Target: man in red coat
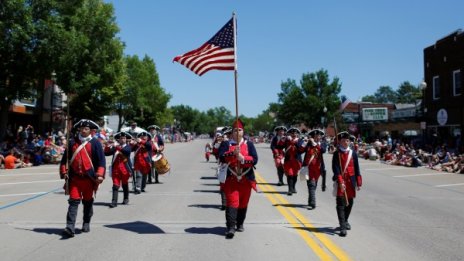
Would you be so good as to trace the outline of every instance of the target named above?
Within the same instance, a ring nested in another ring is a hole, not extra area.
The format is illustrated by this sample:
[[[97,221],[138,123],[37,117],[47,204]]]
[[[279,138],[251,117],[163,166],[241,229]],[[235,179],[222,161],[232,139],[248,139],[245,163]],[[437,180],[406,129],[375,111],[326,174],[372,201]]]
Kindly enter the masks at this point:
[[[152,151],[153,151],[151,139],[151,135],[145,131],[141,131],[137,136],[137,143],[134,148],[135,149],[134,158],[134,167],[136,174],[136,187],[134,190],[134,194],[140,194],[140,192],[145,192],[145,188],[147,183],[148,176],[150,175],[152,166]]]
[[[284,185],[283,179],[284,171],[283,165],[284,159],[284,152],[286,136],[285,136],[287,129],[285,126],[279,126],[274,129],[275,135],[272,140],[271,143],[270,147],[273,155],[275,166],[277,170],[278,180],[277,186],[281,186]]]
[[[340,226],[340,236],[347,236],[347,230],[351,230],[351,225],[347,222],[350,215],[356,194],[356,190],[360,190],[362,183],[362,178],[359,166],[357,153],[349,147],[350,143],[350,134],[345,131],[339,133],[337,136],[338,143],[337,150],[333,153],[332,167],[334,175],[333,180],[336,184],[337,191],[336,192],[336,208]]]
[[[117,142],[110,146],[105,147],[105,156],[113,155],[111,166],[111,175],[113,183],[112,192],[112,201],[108,207],[113,208],[117,206],[118,197],[119,189],[122,185],[124,198],[122,204],[127,205],[129,202],[129,186],[128,181],[131,176],[133,176],[131,163],[130,159],[130,155],[132,150],[132,144],[127,141],[131,141],[132,135],[126,132],[119,132],[114,135],[114,137]]]
[[[323,155],[324,152],[321,144],[321,140],[324,135],[323,131],[318,129],[314,129],[308,133],[309,139],[307,145],[305,149],[305,156],[303,162],[303,166],[307,171],[306,179],[307,183],[308,191],[308,204],[313,210],[316,206],[316,191],[318,180],[322,173],[324,164]]]
[[[299,129],[295,128],[290,128],[287,132],[289,135],[285,140],[284,172],[287,177],[288,191],[287,195],[291,196],[293,193],[297,193],[295,186],[296,186],[298,175],[302,165],[301,153],[303,152],[305,145],[303,146],[304,140],[299,138],[300,133],[301,133]]]
[[[240,232],[244,231],[243,223],[246,217],[247,209],[252,189],[256,190],[256,182],[254,172],[254,167],[258,161],[258,156],[255,148],[252,142],[243,138],[243,123],[238,119],[233,125],[233,131],[230,140],[222,143],[219,149],[219,153],[220,161],[228,164],[227,175],[223,188],[226,196],[226,238],[229,239],[233,238],[236,230]]]
[[[94,137],[90,135],[92,130],[96,130],[100,127],[91,120],[83,119],[74,125],[74,129],[79,131],[78,135],[73,139],[71,139],[67,148],[62,158],[60,168],[60,177],[67,180],[65,189],[69,194],[68,209],[65,228],[63,234],[68,237],[73,237],[75,234],[75,225],[78,208],[81,199],[84,207],[83,214],[83,221],[82,232],[90,232],[90,222],[93,215],[93,210],[94,194],[98,188],[99,184],[103,182],[105,175],[106,163],[103,149],[100,142]]]

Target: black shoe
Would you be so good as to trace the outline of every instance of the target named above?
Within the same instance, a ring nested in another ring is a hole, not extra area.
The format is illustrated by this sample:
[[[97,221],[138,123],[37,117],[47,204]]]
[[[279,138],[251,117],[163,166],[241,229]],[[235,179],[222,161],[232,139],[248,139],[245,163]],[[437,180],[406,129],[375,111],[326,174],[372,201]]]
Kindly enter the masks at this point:
[[[136,190],[135,189],[134,194],[140,194],[141,193],[140,190]]]
[[[220,210],[222,210],[222,211],[226,209],[226,206],[222,206],[221,205]]]
[[[322,191],[326,191],[326,186],[322,186]]]
[[[66,227],[63,231],[63,233],[62,231],[63,236],[69,237],[70,238],[75,236],[75,232],[70,229],[71,228]]]
[[[157,180],[153,183],[157,184],[161,183]]]
[[[347,221],[345,224],[346,230],[351,230],[351,226]]]
[[[309,206],[311,209],[315,209],[316,207],[316,205],[314,204],[309,204]]]
[[[292,194],[291,190],[290,192],[289,190],[287,193],[288,196],[291,196]]]
[[[281,186],[284,185],[283,182],[279,181],[277,184],[277,186]]]
[[[122,204],[127,205],[129,203],[129,199],[124,199],[122,203]]]
[[[117,207],[117,203],[113,203],[113,202],[109,204],[109,207],[112,208]]]
[[[237,225],[237,227],[236,231],[239,232],[243,232],[244,230],[244,226],[242,225]]]
[[[348,234],[347,233],[346,229],[341,229],[340,234],[338,234],[342,237],[344,237]]]
[[[89,223],[83,223],[82,232],[87,232],[85,233],[90,232],[90,227]]]
[[[231,239],[233,238],[235,233],[235,229],[232,228],[230,229],[226,232],[226,239]]]
[[[142,189],[141,192],[146,192],[145,189]]]

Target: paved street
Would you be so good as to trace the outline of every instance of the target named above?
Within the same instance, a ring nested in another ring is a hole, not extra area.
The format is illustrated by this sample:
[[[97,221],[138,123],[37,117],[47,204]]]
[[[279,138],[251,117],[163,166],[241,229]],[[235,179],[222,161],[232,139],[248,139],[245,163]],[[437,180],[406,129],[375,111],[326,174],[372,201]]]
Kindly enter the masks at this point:
[[[62,190],[63,182],[58,177],[58,165],[52,165],[14,170],[0,170],[0,251],[2,260],[214,260],[380,260],[464,260],[462,245],[464,238],[464,175],[443,173],[424,168],[408,168],[387,165],[372,161],[360,160],[364,186],[355,200],[350,220],[352,227],[345,239],[338,236],[335,202],[330,189],[324,193],[318,188],[316,209],[308,210],[306,206],[307,198],[306,184],[298,181],[296,195],[286,196],[286,187],[275,186],[277,179],[268,144],[256,144],[259,157],[257,173],[260,192],[252,194],[244,232],[237,232],[234,239],[228,240],[224,238],[225,226],[224,212],[219,210],[220,200],[213,162],[206,163],[203,153],[206,140],[198,140],[188,143],[166,144],[166,155],[172,167],[170,173],[161,177],[162,184],[147,185],[147,192],[139,195],[130,194],[130,204],[112,209],[108,207],[111,197],[111,180],[108,176],[98,191],[90,233],[79,233],[82,222],[82,204],[79,209],[76,238],[64,239],[60,235],[65,225],[67,202]],[[332,155],[325,155],[328,177],[332,175],[330,167]],[[333,183],[329,179],[327,184],[330,188]],[[121,190],[119,202],[123,201]]]

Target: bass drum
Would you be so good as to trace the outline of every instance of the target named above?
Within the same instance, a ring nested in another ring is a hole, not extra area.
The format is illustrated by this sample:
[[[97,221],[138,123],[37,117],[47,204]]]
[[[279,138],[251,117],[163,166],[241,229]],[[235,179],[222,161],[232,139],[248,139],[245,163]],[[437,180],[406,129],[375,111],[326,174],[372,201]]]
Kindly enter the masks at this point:
[[[154,164],[156,171],[159,175],[162,175],[168,173],[170,170],[170,166],[166,158],[163,154],[158,154],[152,158],[154,162]]]

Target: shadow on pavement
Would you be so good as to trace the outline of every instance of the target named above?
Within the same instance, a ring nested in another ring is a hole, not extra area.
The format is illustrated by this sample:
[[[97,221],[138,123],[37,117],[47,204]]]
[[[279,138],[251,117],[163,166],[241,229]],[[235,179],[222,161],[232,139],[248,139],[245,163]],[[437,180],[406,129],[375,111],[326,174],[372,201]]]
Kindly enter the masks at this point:
[[[302,204],[273,204],[273,206],[291,207],[294,208],[304,208],[304,209],[308,208],[308,205]]]
[[[197,192],[210,193],[215,193],[219,194],[221,192],[218,190],[193,190],[193,192]]]
[[[225,227],[214,227],[210,228],[202,227],[193,227],[185,229],[185,232],[195,234],[211,234],[223,236],[225,235]]]
[[[315,233],[322,233],[330,235],[337,235],[335,232],[340,230],[338,228],[330,227],[309,227],[311,228],[305,227],[297,227],[293,229],[297,229],[302,230]]]
[[[190,207],[205,208],[221,209],[219,208],[222,207],[218,204],[194,204],[192,205],[187,206]]]
[[[157,226],[147,222],[141,221],[137,221],[133,222],[123,223],[108,225],[104,225],[105,227],[118,229],[122,229],[133,232],[141,234],[164,234],[165,232]]]

